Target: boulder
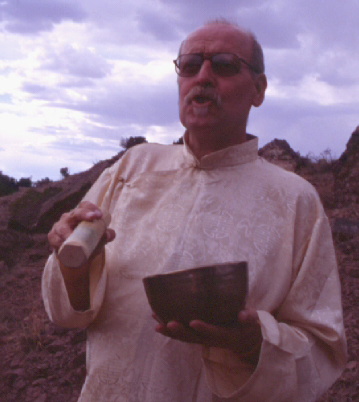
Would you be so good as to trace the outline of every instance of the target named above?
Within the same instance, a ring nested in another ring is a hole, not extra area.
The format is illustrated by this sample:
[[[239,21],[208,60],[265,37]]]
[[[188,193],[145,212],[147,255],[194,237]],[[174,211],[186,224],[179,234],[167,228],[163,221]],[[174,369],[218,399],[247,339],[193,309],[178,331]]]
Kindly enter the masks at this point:
[[[27,234],[13,230],[0,230],[0,259],[2,262],[0,266],[5,272],[6,267],[13,267],[20,258],[25,249],[32,247],[34,243],[32,237]]]
[[[68,211],[77,205],[102,172],[116,161],[120,156],[120,154],[113,158],[100,162],[87,171],[77,174],[71,175],[60,181],[49,183],[38,188],[31,188],[24,192],[11,206],[8,228],[17,231],[37,233],[47,233],[64,212]]]
[[[359,125],[351,136],[346,146],[346,149],[335,165],[334,173],[335,177],[334,188],[336,202],[338,207],[344,207],[350,205],[355,205],[359,204]]]
[[[275,139],[267,144],[259,150],[259,155],[266,159],[266,160],[283,168],[290,171],[296,171],[299,165],[301,159],[299,154],[292,149],[288,143],[284,140]]]

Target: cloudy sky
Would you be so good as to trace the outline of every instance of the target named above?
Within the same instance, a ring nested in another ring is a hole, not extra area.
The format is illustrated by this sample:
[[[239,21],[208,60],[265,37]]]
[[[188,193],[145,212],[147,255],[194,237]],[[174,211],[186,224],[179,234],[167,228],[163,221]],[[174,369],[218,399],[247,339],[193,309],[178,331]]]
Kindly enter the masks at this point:
[[[171,143],[182,135],[183,129],[178,120],[176,77],[172,61],[176,56],[178,45],[185,36],[204,22],[219,17],[226,17],[253,31],[264,48],[269,85],[264,105],[252,111],[247,131],[259,136],[261,147],[275,138],[286,139],[293,149],[305,155],[311,152],[316,156],[329,147],[334,157],[339,157],[359,121],[359,0],[101,0],[0,0],[0,172],[16,178],[31,177],[33,181],[46,177],[56,180],[60,178],[60,168],[68,166],[70,173],[83,171],[99,161],[117,154],[121,149],[119,143],[122,137],[144,135],[150,142]]]

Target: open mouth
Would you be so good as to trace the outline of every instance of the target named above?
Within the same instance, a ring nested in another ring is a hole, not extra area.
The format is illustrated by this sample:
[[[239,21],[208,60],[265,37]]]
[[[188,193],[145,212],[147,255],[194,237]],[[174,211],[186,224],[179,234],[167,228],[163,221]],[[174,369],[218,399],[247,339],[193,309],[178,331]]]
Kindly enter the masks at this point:
[[[213,101],[213,99],[209,97],[200,95],[198,95],[193,98],[193,101],[198,104],[206,104]]]
[[[220,107],[221,103],[220,97],[214,88],[204,88],[200,86],[194,86],[185,97],[184,101],[187,105],[191,104],[199,109],[204,109],[205,107],[209,108],[212,105]]]

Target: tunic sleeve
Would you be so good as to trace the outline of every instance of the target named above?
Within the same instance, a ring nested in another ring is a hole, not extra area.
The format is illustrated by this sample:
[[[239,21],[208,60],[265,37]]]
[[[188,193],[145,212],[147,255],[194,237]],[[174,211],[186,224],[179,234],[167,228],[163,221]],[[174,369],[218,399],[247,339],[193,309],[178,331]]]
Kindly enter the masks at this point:
[[[101,306],[105,291],[107,272],[103,269],[104,263],[104,253],[93,261],[90,268],[90,309],[85,311],[75,311],[71,305],[63,278],[58,261],[54,253],[52,254],[47,261],[42,278],[42,293],[45,309],[51,321],[60,326],[70,328],[86,328],[95,318]]]
[[[71,328],[85,328],[96,318],[97,314],[100,309],[105,293],[107,274],[105,267],[105,251],[91,262],[90,271],[90,309],[86,311],[77,311],[73,309],[70,303],[66,288],[60,268],[59,262],[54,253],[49,258],[45,266],[42,278],[42,296],[47,314],[54,323],[61,326]],[[111,212],[112,208],[112,200],[121,190],[121,183],[116,179],[115,166],[105,170],[83,199],[96,204],[105,212]]]
[[[294,226],[293,267],[293,279],[290,289],[279,308],[276,312],[258,311],[263,338],[260,357],[257,367],[244,364],[233,353],[215,348],[205,349],[203,356],[209,385],[218,400],[235,401],[315,401],[340,376],[346,361],[346,342],[343,323],[340,284],[329,222],[317,197],[312,197],[307,215],[314,215],[314,219],[305,220],[306,212],[303,205],[298,205],[297,217]]]

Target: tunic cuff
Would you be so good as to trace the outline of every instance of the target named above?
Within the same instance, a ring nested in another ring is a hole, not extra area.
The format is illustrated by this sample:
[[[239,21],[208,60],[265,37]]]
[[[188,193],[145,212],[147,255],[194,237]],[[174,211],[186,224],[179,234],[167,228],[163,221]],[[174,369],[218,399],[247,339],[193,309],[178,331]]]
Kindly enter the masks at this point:
[[[209,387],[213,393],[220,397],[227,398],[239,391],[242,386],[250,379],[255,370],[255,366],[240,360],[237,354],[229,350],[218,348],[210,348],[204,347],[202,355],[206,370],[206,376]]]
[[[263,311],[257,311],[259,316],[259,320],[262,330],[263,339],[259,359],[257,366],[243,361],[238,354],[229,350],[218,348],[203,348],[202,355],[206,371],[207,382],[211,392],[221,398],[229,398],[230,401],[237,401],[239,397],[241,401],[253,401],[253,398],[264,398],[256,400],[265,400],[268,389],[268,384],[266,380],[271,380],[273,384],[272,388],[275,396],[275,388],[279,386],[278,382],[280,378],[284,378],[288,375],[284,374],[294,362],[288,353],[279,347],[281,337],[277,322],[271,314]],[[268,361],[272,361],[271,365],[268,365]],[[272,373],[270,367],[274,368]],[[277,376],[276,373],[282,374]]]
[[[42,296],[44,301],[45,309],[52,321],[57,325],[70,328],[85,328],[94,320],[101,306],[104,296],[107,277],[106,270],[104,269],[105,257],[104,251],[92,261],[90,268],[90,309],[83,311],[78,311],[73,308],[70,302],[67,291],[61,271],[59,262],[54,253],[49,258],[45,267],[42,279]]]

